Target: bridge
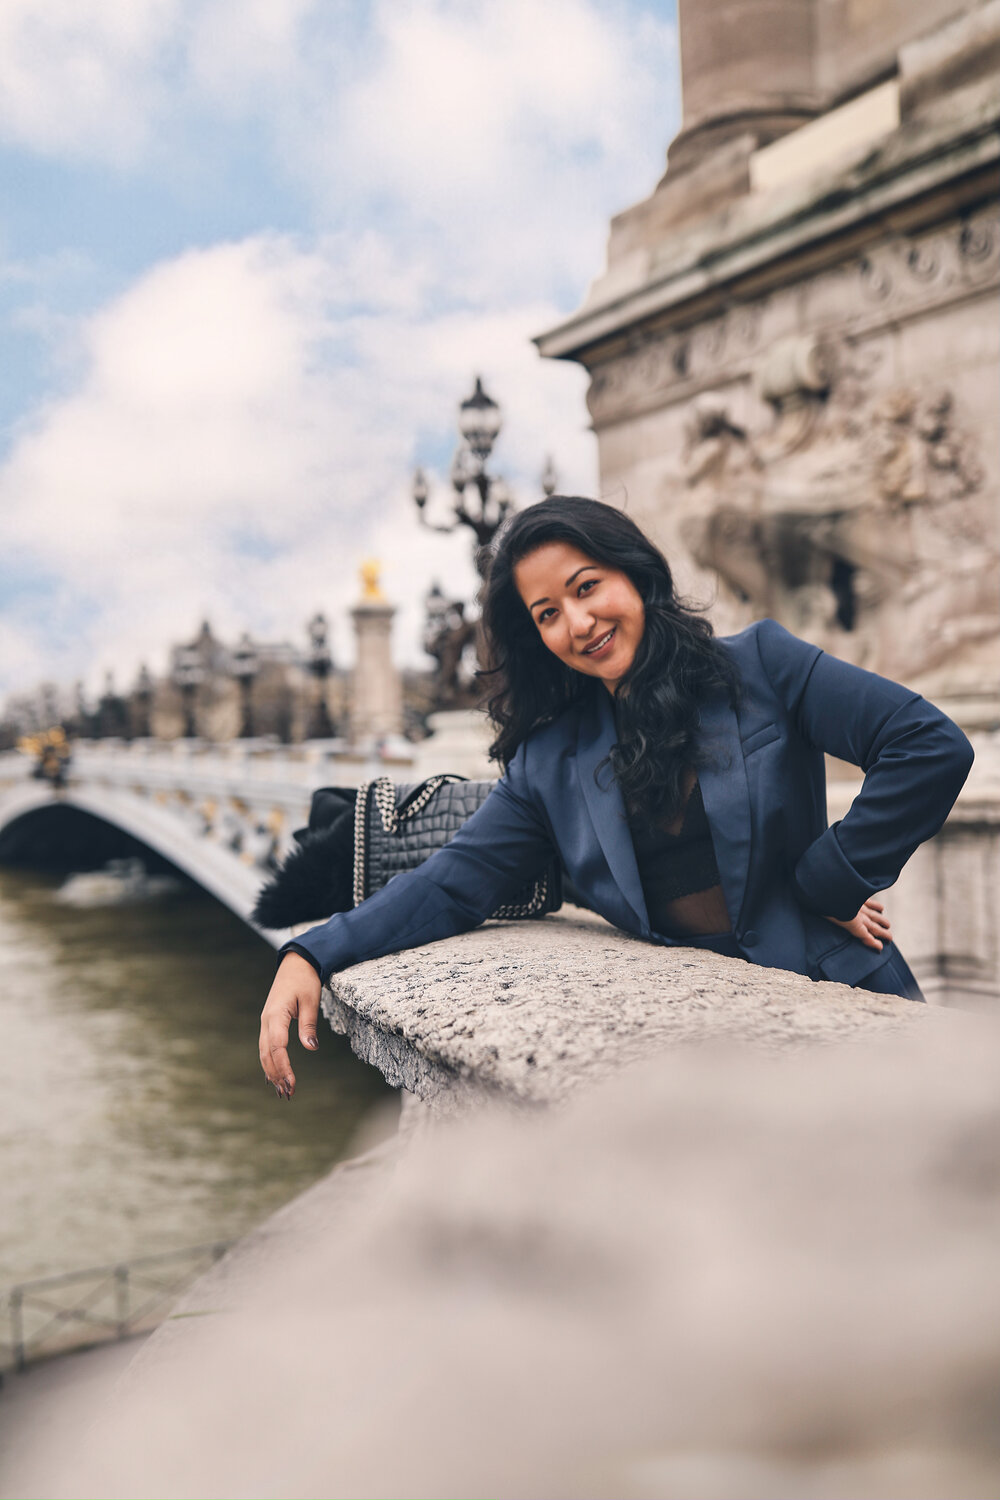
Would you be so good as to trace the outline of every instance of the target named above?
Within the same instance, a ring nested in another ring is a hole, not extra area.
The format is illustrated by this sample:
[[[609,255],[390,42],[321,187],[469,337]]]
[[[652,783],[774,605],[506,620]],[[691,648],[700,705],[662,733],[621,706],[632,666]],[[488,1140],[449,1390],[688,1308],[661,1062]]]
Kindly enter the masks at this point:
[[[54,809],[72,809],[89,816],[158,855],[209,892],[248,924],[257,893],[270,868],[288,852],[294,831],[307,822],[312,791],[323,785],[354,786],[380,773],[410,780],[409,762],[331,752],[326,741],[286,746],[251,740],[213,746],[195,740],[122,742],[102,740],[75,743],[59,784],[34,774],[37,762],[19,751],[0,752],[0,841],[17,831],[30,843],[32,820],[51,819]],[[261,934],[277,948],[286,939],[285,931],[265,931]]]
[[[438,771],[452,771],[475,778],[493,775],[485,759],[482,716],[466,711],[432,716],[432,736],[401,758],[405,742],[395,742],[391,754],[352,753],[337,742],[319,740],[288,746],[265,740],[237,740],[220,746],[197,740],[76,741],[60,787],[33,774],[38,761],[18,752],[0,752],[0,847],[20,832],[27,844],[41,832],[40,822],[61,808],[86,814],[163,859],[208,891],[249,925],[257,893],[270,868],[290,849],[293,832],[307,822],[312,791],[323,785],[355,786],[382,773],[402,782],[418,781]],[[1000,891],[1000,730],[973,735],[978,761],[943,831],[916,852],[890,896],[894,932],[927,996],[943,1004],[992,1009],[1000,996],[1000,951],[996,939],[996,914]],[[833,762],[827,791],[830,821],[844,816],[860,785],[860,771]],[[276,948],[287,938],[286,930],[262,933]]]

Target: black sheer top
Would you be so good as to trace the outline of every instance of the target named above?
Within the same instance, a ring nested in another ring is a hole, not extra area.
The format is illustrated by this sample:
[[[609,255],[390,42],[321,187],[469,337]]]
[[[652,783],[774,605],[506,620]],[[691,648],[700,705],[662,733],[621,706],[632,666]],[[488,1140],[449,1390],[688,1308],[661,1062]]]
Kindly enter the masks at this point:
[[[731,932],[730,921],[724,898],[710,829],[699,784],[693,773],[683,812],[668,823],[630,816],[628,821],[651,927],[665,936],[711,935]]]

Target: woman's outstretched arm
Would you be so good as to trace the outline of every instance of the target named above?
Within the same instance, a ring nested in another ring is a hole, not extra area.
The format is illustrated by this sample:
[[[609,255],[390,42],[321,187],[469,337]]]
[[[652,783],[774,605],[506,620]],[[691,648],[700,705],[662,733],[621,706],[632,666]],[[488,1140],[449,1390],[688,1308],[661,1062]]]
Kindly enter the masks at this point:
[[[452,839],[416,869],[399,874],[353,910],[336,914],[326,923],[309,930],[286,947],[261,1017],[260,1056],[263,1071],[282,1097],[292,1097],[296,1080],[288,1058],[288,1037],[292,1021],[297,1019],[300,1042],[311,1050],[315,1047],[320,991],[330,975],[362,961],[451,936],[476,927],[509,898],[553,856],[554,848],[548,824],[529,793],[522,745],[502,780]]]

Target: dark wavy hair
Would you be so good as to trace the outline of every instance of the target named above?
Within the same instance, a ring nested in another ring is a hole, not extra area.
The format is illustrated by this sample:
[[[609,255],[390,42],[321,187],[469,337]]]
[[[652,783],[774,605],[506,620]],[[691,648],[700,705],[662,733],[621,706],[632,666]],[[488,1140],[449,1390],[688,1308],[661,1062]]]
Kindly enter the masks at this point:
[[[645,607],[645,629],[631,668],[614,693],[620,738],[608,757],[630,813],[670,819],[684,803],[684,768],[700,763],[697,741],[700,705],[711,695],[723,690],[734,704],[739,690],[736,671],[703,615],[677,596],[667,560],[631,519],[613,506],[587,498],[552,496],[515,515],[495,537],[483,599],[483,624],[488,662],[486,707],[498,732],[490,753],[505,769],[520,744],[532,732],[601,686],[592,677],[573,671],[548,650],[514,583],[515,564],[544,544],[556,541],[571,544],[598,563],[624,572],[640,594]]]

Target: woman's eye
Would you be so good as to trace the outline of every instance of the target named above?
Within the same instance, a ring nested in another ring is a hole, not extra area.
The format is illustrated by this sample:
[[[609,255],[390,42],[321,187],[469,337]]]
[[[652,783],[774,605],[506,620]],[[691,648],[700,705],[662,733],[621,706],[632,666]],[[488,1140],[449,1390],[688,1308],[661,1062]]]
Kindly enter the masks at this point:
[[[584,580],[580,585],[578,591],[578,595],[590,590],[593,587],[600,581],[596,579],[591,579],[589,580]]]
[[[554,610],[550,607],[540,611],[536,619],[538,624],[541,624],[545,622],[547,618],[554,614]]]

